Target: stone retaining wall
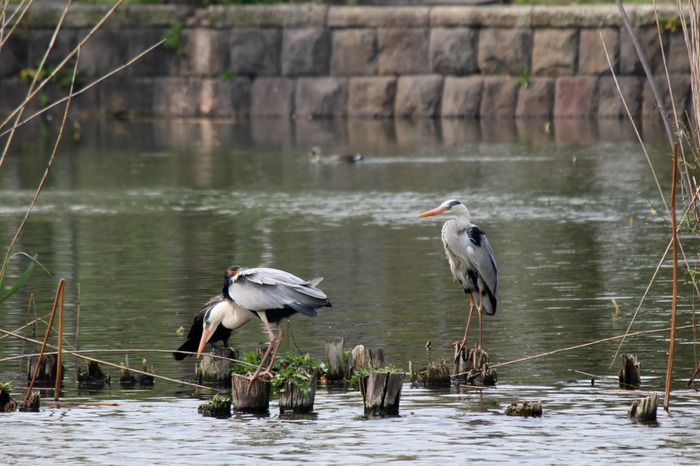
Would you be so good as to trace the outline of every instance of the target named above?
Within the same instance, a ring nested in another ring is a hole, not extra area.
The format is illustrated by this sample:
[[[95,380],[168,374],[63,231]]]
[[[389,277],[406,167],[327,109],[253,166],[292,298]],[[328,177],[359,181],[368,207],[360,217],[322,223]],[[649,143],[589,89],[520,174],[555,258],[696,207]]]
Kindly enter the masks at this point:
[[[536,7],[498,6],[476,7],[457,6],[355,7],[305,5],[253,6],[215,6],[196,10],[173,5],[122,7],[80,52],[79,67],[82,83],[88,83],[122,64],[156,42],[179,21],[183,25],[179,51],[162,47],[74,101],[75,111],[94,115],[237,118],[254,117],[464,117],[468,118],[557,117],[626,117],[626,112],[620,99],[603,46],[604,42],[622,92],[634,117],[655,114],[657,108],[616,6]],[[23,69],[37,66],[61,11],[46,6],[31,13],[0,52],[0,112],[7,112],[20,102],[28,87],[20,78]],[[690,75],[687,51],[681,29],[671,32],[675,7],[660,8],[661,18],[670,25],[661,34],[663,45],[659,44],[653,7],[634,6],[626,7],[655,75],[663,76],[662,48],[666,57],[675,100],[679,110],[690,107]],[[104,7],[80,5],[71,11],[50,58],[54,63],[70,51],[106,11]],[[65,93],[56,85],[44,92],[54,99]]]

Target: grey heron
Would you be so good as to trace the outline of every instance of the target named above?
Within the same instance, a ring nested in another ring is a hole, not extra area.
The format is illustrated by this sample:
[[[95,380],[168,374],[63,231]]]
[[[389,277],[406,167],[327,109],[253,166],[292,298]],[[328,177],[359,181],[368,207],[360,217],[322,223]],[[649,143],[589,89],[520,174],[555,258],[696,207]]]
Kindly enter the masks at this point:
[[[253,317],[252,312],[242,309],[236,309],[233,303],[225,299],[224,294],[220,293],[212,298],[198,310],[194,317],[192,325],[186,340],[172,355],[177,360],[182,360],[196,353],[199,355],[208,341],[214,349],[214,342],[222,341],[224,346],[228,348],[228,341],[233,329],[240,327]],[[233,266],[226,269],[224,275],[224,286],[237,270],[238,266]],[[200,349],[199,345],[202,339],[204,343]]]
[[[319,163],[353,163],[358,162],[363,159],[362,155],[357,153],[345,154],[340,154],[322,155],[321,147],[315,146],[309,150],[307,155],[312,162]]]
[[[418,218],[440,215],[450,215],[454,217],[443,224],[442,231],[442,241],[453,277],[459,282],[465,293],[469,295],[469,314],[463,340],[457,343],[456,350],[456,358],[462,353],[462,349],[466,347],[469,328],[474,307],[478,305],[479,327],[479,346],[482,342],[482,311],[489,315],[495,314],[497,306],[498,290],[498,272],[494,252],[484,232],[476,225],[471,223],[469,211],[463,203],[457,200],[447,200],[436,208],[419,214]]]
[[[325,293],[316,287],[324,279],[321,277],[306,281],[288,272],[271,268],[249,268],[232,266],[232,276],[225,282],[222,293],[224,297],[230,303],[230,308],[212,309],[209,318],[212,323],[220,319],[223,325],[227,325],[222,316],[228,315],[234,324],[239,324],[246,315],[244,310],[256,316],[265,324],[269,337],[269,345],[255,373],[250,377],[251,381],[262,375],[272,376],[271,370],[284,337],[280,321],[296,313],[312,317],[317,315],[316,310],[322,307],[331,307],[331,303]],[[206,344],[205,333],[200,342],[198,356]],[[279,332],[276,336],[272,329],[270,323],[275,323]],[[269,357],[270,358],[266,369],[261,371]]]

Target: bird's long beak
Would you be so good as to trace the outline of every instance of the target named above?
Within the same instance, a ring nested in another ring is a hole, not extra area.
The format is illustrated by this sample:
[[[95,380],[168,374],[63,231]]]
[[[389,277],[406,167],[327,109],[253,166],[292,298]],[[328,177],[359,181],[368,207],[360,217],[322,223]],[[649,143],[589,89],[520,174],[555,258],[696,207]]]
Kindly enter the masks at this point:
[[[442,207],[437,207],[437,208],[424,212],[418,215],[417,218],[421,218],[438,215],[443,213],[446,209]]]
[[[209,337],[210,330],[209,325],[205,325],[203,329],[202,338],[201,336],[200,342],[197,353],[197,358],[199,358],[205,347],[208,341]]]

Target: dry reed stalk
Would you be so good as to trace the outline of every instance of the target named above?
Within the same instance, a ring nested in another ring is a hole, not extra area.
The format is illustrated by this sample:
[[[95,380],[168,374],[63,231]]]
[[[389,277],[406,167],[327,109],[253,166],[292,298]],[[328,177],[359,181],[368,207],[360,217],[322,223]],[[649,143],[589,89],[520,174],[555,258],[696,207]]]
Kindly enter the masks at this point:
[[[670,392],[675,344],[677,305],[677,291],[678,279],[677,275],[678,253],[678,240],[676,216],[676,190],[678,170],[678,144],[674,145],[671,196],[671,212],[673,249],[672,276],[672,299],[670,339],[665,384],[664,410],[668,412],[669,410]]]
[[[58,401],[60,392],[62,377],[62,354],[63,332],[64,308],[65,286],[65,280],[62,278],[59,282],[57,294],[60,293],[59,316],[58,341],[57,354],[57,365],[55,386],[54,395],[54,401]]]

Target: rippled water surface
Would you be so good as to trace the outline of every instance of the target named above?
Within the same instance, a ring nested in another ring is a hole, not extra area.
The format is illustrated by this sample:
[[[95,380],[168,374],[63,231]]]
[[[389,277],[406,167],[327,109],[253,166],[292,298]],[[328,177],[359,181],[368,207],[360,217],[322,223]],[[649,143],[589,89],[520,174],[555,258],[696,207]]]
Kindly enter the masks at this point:
[[[189,328],[194,311],[220,289],[222,270],[229,264],[278,267],[305,278],[325,276],[322,286],[334,304],[313,319],[295,315],[286,325],[285,351],[301,351],[323,360],[325,340],[344,337],[347,350],[358,344],[383,349],[388,363],[404,368],[451,357],[451,343],[462,336],[468,307],[465,296],[451,279],[440,241],[441,218],[417,219],[415,215],[453,197],[465,202],[493,245],[499,266],[499,309],[484,320],[484,344],[500,380],[495,388],[431,390],[404,385],[399,418],[363,419],[361,395],[354,391],[320,388],[313,416],[299,419],[280,418],[274,398],[268,416],[201,417],[196,408],[211,393],[159,378],[152,389],[124,390],[117,385],[97,392],[76,391],[76,359],[67,356],[63,404],[45,402],[40,413],[2,414],[5,437],[0,447],[4,464],[185,464],[300,463],[333,464],[470,462],[552,464],[697,464],[700,460],[698,397],[686,384],[697,364],[692,324],[694,305],[689,286],[682,286],[670,417],[660,409],[658,424],[644,426],[626,417],[631,401],[664,389],[671,294],[669,261],[661,262],[669,237],[664,205],[647,161],[627,122],[444,122],[370,121],[331,122],[263,120],[234,125],[214,122],[81,122],[80,133],[65,137],[47,184],[16,249],[35,254],[52,275],[36,270],[23,290],[1,305],[0,329],[15,331],[25,324],[30,293],[36,297],[36,316],[49,314],[59,278],[66,279],[66,344],[107,362],[120,363],[127,353],[134,367],[144,358],[159,376],[192,382],[194,361],[175,362],[168,354],[183,341],[178,328]],[[51,127],[26,130],[0,169],[0,234],[7,245],[20,223],[49,158]],[[23,398],[26,364],[10,358],[34,350],[33,345],[8,337],[0,339],[0,381],[15,381],[14,397]],[[620,352],[635,354],[642,363],[642,392],[617,390],[617,348],[637,309],[631,332],[650,331],[627,339]],[[642,131],[663,192],[669,191],[670,157],[660,132],[649,126]],[[326,152],[360,151],[367,159],[356,165],[312,165],[304,155],[310,146],[320,144]],[[257,320],[234,332],[232,344],[247,352],[267,337]],[[503,415],[511,401],[542,401],[544,417],[523,419]],[[684,243],[690,266],[697,260],[693,238]],[[8,271],[12,281],[25,266],[18,257]],[[660,272],[642,301],[659,262]]]

